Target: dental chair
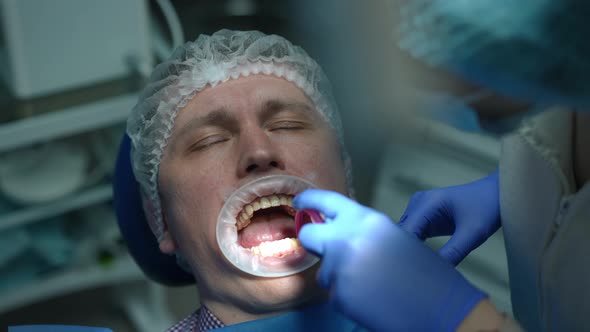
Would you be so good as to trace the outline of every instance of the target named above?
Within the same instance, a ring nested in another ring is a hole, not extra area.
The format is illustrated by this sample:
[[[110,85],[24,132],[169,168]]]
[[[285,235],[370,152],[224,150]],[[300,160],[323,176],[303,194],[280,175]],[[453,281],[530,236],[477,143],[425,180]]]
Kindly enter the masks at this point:
[[[113,202],[120,231],[131,255],[144,274],[152,280],[167,286],[183,286],[195,283],[194,277],[177,265],[175,256],[166,255],[161,252],[157,241],[150,229],[145,217],[140,196],[139,185],[132,172],[130,153],[131,142],[129,137],[125,134],[120,145],[114,172],[113,185]]]

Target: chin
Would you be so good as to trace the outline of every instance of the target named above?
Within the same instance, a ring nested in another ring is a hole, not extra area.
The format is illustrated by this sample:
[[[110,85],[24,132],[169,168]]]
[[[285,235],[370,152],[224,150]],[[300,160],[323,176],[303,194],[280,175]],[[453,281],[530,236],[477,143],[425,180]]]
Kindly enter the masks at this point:
[[[325,292],[320,288],[315,279],[316,271],[316,267],[300,273],[294,275],[278,278],[270,278],[263,281],[265,298],[264,296],[264,302],[268,302],[277,307],[292,308],[319,298],[324,297]]]

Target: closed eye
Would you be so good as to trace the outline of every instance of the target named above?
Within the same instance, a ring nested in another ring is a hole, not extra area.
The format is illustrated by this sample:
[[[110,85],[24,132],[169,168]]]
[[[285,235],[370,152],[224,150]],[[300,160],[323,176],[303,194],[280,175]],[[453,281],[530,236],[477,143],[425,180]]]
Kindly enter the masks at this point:
[[[198,140],[198,141],[191,145],[189,149],[190,152],[199,151],[208,148],[216,144],[222,143],[230,139],[228,135],[214,134],[216,135],[211,135]]]

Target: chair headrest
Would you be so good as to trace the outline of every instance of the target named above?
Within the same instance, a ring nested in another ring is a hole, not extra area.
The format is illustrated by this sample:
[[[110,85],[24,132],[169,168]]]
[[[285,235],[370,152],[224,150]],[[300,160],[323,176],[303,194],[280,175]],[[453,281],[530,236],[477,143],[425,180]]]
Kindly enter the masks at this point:
[[[130,156],[130,138],[125,134],[121,142],[115,168],[113,182],[113,202],[120,230],[130,253],[143,272],[151,279],[159,283],[170,286],[182,286],[195,283],[194,277],[177,265],[175,256],[166,255],[159,250],[158,242],[149,227],[143,211],[138,182],[136,181],[132,171]]]

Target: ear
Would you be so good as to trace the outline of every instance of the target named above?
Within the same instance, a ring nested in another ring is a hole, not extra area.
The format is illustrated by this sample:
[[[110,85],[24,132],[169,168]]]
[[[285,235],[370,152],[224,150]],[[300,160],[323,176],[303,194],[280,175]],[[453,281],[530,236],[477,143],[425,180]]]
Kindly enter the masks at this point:
[[[159,243],[159,247],[161,252],[171,255],[172,254],[176,251],[177,247],[176,243],[173,239],[171,235],[169,230],[166,230],[163,235],[162,239]]]
[[[166,254],[172,255],[177,249],[177,245],[173,238],[169,229],[167,226],[167,221],[166,223],[165,217],[163,221],[166,228],[162,238],[159,244],[160,251]]]

